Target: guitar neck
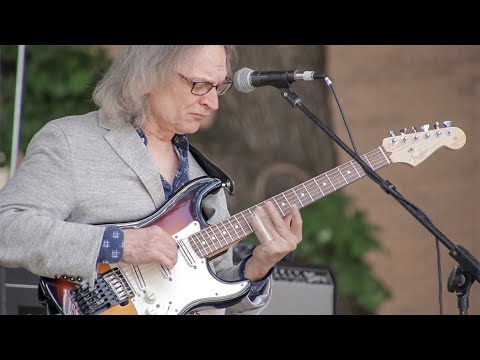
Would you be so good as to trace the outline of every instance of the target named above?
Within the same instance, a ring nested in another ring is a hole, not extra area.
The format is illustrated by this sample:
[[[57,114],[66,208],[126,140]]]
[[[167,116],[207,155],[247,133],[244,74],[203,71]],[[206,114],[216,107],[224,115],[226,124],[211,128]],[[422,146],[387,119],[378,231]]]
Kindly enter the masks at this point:
[[[366,175],[363,169],[356,161],[353,160],[296,186],[258,204],[232,216],[221,222],[204,229],[190,236],[189,240],[197,254],[201,257],[208,257],[223,251],[250,234],[254,231],[250,225],[249,221],[257,206],[262,206],[266,201],[271,201],[282,216],[284,217],[291,213],[291,206],[295,205],[302,208],[362,178]],[[362,160],[374,170],[377,170],[391,163],[387,155],[383,149],[380,147],[362,156]]]

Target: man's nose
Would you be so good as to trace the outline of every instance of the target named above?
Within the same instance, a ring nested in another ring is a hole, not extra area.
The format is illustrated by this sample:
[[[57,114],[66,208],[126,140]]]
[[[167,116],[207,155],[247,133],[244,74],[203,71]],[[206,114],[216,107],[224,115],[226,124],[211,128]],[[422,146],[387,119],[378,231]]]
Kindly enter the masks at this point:
[[[202,105],[208,106],[211,110],[217,110],[219,106],[218,94],[217,93],[216,88],[212,87],[212,89],[206,94],[201,97],[201,101]]]

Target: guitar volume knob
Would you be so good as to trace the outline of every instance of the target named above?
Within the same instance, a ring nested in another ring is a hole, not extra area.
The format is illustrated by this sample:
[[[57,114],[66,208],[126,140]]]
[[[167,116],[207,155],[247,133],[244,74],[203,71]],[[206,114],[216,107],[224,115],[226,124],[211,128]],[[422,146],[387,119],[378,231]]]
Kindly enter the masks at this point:
[[[153,304],[156,300],[156,296],[154,292],[152,291],[147,291],[145,294],[144,298],[146,303],[151,304]]]

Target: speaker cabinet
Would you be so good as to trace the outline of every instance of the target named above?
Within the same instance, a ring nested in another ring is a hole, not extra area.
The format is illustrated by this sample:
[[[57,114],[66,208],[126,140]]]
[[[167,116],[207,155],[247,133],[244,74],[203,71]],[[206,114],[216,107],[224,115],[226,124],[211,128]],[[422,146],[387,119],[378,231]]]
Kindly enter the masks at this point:
[[[336,289],[333,276],[328,268],[320,266],[287,264],[283,263],[277,265],[273,273],[272,296],[269,304],[261,314],[264,315],[334,315],[336,312]]]
[[[288,254],[281,262],[277,264],[273,273],[272,296],[270,303],[261,314],[265,315],[336,315],[337,294],[334,277],[328,267],[316,265],[299,265],[292,262],[293,254]],[[234,263],[240,262],[252,253],[255,247],[252,243],[240,242],[233,247],[233,259]]]

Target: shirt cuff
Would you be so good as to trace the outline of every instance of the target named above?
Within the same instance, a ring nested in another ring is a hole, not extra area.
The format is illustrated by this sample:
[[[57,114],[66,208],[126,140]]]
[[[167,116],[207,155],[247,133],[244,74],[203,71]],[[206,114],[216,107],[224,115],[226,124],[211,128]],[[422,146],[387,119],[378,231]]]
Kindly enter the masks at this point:
[[[272,267],[262,280],[254,281],[256,282],[251,281],[251,286],[250,291],[248,295],[249,299],[253,302],[257,296],[261,295],[263,290],[269,279],[275,267]],[[251,255],[247,257],[240,263],[239,270],[239,278],[240,280],[247,279],[245,271],[246,264],[247,260],[253,255]]]
[[[124,240],[124,235],[123,230],[115,226],[106,227],[104,232],[101,246],[98,258],[97,259],[97,263],[116,263],[120,261],[123,256]]]

